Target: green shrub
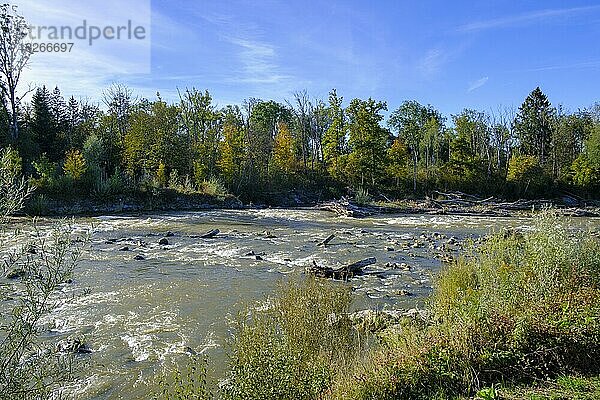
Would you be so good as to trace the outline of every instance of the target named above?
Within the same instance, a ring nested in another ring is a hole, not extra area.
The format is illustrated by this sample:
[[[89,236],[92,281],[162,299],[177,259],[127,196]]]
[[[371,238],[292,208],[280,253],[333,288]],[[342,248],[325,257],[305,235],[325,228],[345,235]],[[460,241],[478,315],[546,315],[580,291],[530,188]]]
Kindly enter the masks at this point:
[[[529,197],[547,194],[551,180],[543,169],[536,157],[530,156],[523,155],[512,157],[509,162],[506,181],[513,186],[514,194],[518,196]]]
[[[338,371],[344,370],[344,366],[350,363],[356,353],[357,337],[348,315],[351,296],[347,287],[326,282],[321,282],[314,279],[308,279],[301,281],[293,281],[286,286],[280,287],[275,297],[265,304],[249,309],[247,313],[240,316],[232,343],[230,370],[223,392],[225,399],[317,399],[328,387]]]
[[[52,187],[56,180],[57,164],[50,161],[44,153],[37,161],[33,161],[32,163],[38,176],[39,177],[33,180],[35,185],[41,188],[45,188]]]
[[[370,203],[372,199],[371,198],[367,189],[361,188],[359,188],[356,192],[354,196],[354,200],[357,204],[362,205],[366,205]]]
[[[154,400],[212,400],[213,396],[207,382],[207,359],[196,356],[192,356],[188,365],[184,375],[178,370],[173,371],[170,375],[165,373],[158,381],[159,392],[154,394]]]
[[[47,214],[49,210],[49,205],[47,197],[42,193],[33,196],[27,206],[26,211],[32,215],[37,216],[41,216]]]
[[[223,183],[219,180],[214,178],[209,179],[211,180],[206,180],[202,181],[201,186],[201,191],[205,194],[212,196],[224,196],[227,194],[227,190]]]
[[[12,214],[22,208],[26,199],[32,194],[32,189],[21,175],[22,161],[17,151],[10,148],[7,148],[0,151],[0,222],[3,222],[7,216]]]
[[[412,323],[388,329],[381,335],[381,346],[370,355],[370,361],[354,370],[354,383],[335,382],[333,398],[372,399],[414,399],[443,398],[469,394],[498,382],[524,383],[565,374],[599,374],[600,367],[596,360],[600,355],[600,242],[588,234],[569,232],[564,221],[547,212],[538,218],[533,231],[524,233],[504,232],[492,236],[480,247],[472,250],[453,265],[446,268],[438,279],[429,306],[432,321],[427,324]]]

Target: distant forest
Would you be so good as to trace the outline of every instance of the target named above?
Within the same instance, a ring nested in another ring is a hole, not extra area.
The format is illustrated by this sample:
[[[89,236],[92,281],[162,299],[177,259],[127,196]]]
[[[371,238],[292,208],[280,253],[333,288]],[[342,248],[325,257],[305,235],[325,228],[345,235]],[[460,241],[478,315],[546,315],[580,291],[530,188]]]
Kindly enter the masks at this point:
[[[7,104],[0,105],[0,146],[14,148],[13,155],[40,192],[56,198],[106,196],[168,188],[183,192],[229,192],[247,200],[261,199],[272,193],[291,191],[319,192],[332,197],[359,190],[388,197],[422,196],[434,190],[452,190],[514,198],[552,196],[565,191],[586,197],[598,195],[600,186],[600,104],[574,112],[566,112],[560,107],[554,107],[539,87],[533,90],[517,110],[504,109],[491,113],[468,109],[449,117],[444,116],[433,106],[406,100],[385,119],[383,113],[389,109],[385,101],[353,99],[346,105],[335,89],[330,92],[327,101],[311,99],[305,91],[294,93],[291,99],[283,103],[252,98],[239,105],[216,107],[209,92],[193,89],[180,92],[180,100],[172,104],[158,96],[155,100],[136,97],[128,87],[116,84],[105,90],[101,105],[64,97],[58,88],[38,87],[29,103],[20,108],[18,128],[14,130]]]

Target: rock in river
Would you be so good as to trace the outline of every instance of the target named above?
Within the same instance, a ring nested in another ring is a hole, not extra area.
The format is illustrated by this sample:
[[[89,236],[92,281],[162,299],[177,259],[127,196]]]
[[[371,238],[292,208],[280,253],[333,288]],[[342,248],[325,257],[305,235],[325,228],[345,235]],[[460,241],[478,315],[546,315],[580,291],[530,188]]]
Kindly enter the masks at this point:
[[[92,351],[82,338],[78,337],[69,337],[69,338],[62,340],[57,343],[57,348],[59,352],[66,353],[72,353],[85,354],[92,353]]]

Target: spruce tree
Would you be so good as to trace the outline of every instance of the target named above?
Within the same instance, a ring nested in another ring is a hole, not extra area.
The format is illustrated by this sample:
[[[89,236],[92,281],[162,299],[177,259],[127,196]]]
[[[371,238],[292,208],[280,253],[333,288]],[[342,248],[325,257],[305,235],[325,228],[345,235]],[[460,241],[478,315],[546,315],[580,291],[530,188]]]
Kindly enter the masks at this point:
[[[549,158],[551,153],[550,149],[555,111],[546,95],[537,86],[527,97],[519,109],[514,125],[516,134],[520,141],[520,149],[522,154],[534,156],[538,159],[541,165],[545,166]]]
[[[51,94],[44,85],[37,89],[32,98],[33,114],[33,118],[31,122],[31,128],[33,139],[37,146],[39,155],[46,154],[50,161],[58,161],[60,157],[59,150],[57,145],[58,139],[58,133],[51,107]]]

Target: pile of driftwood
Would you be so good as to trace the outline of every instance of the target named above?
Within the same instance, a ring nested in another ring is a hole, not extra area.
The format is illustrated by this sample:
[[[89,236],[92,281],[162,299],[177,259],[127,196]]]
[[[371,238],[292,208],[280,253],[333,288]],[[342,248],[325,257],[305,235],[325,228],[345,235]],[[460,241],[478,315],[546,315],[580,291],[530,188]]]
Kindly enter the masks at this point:
[[[324,266],[319,266],[314,260],[312,266],[306,267],[305,272],[308,274],[318,277],[346,281],[354,276],[361,275],[365,267],[376,263],[376,258],[372,257],[348,265],[337,268],[333,268]]]
[[[444,192],[434,191],[435,199],[429,198],[429,202],[435,207],[441,208],[456,207],[470,207],[481,206],[492,209],[513,210],[521,210],[526,211],[534,209],[540,209],[552,206],[553,202],[549,200],[526,200],[520,199],[513,202],[505,202],[492,196],[484,199],[477,196],[467,194],[459,192],[442,193]]]
[[[549,200],[545,199],[535,200],[529,200],[521,199],[510,202],[493,197],[484,198],[460,192],[447,192],[433,191],[431,197],[427,197],[423,200],[400,200],[387,207],[368,205],[359,205],[344,197],[339,200],[324,203],[318,206],[318,209],[333,212],[341,216],[358,218],[387,213],[435,214],[470,215],[499,216],[510,216],[522,212],[538,211],[547,208],[553,208],[562,215],[571,216],[585,216],[589,217],[600,216],[600,209],[597,203],[584,200],[568,193],[557,199]]]
[[[449,192],[449,193],[434,191],[435,199],[429,198],[427,200],[432,206],[450,213],[459,212],[475,212],[494,215],[500,215],[505,214],[511,211],[524,211],[541,210],[547,208],[556,208],[561,214],[571,216],[598,216],[597,210],[592,209],[578,208],[587,206],[586,202],[573,195],[565,194],[559,199],[550,200],[546,199],[530,200],[520,199],[512,202],[508,202],[492,197],[484,198],[459,192]]]
[[[318,206],[318,209],[334,212],[339,215],[342,216],[357,218],[365,217],[373,215],[379,212],[375,207],[365,206],[361,206],[350,200],[345,197],[340,198],[342,199],[324,203]]]

